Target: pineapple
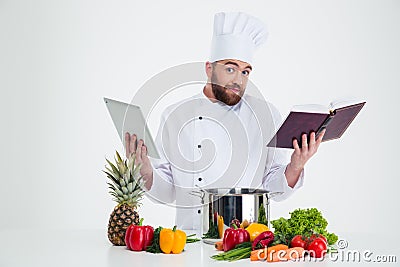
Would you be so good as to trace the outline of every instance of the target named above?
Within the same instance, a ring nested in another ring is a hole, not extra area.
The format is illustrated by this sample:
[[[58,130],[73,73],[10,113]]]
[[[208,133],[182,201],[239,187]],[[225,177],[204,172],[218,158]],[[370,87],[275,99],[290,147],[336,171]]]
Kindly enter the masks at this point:
[[[139,214],[135,209],[141,205],[140,201],[141,201],[144,193],[143,189],[143,178],[140,174],[140,169],[141,165],[135,166],[135,156],[133,155],[123,161],[118,152],[116,152],[115,165],[106,159],[109,166],[106,166],[105,172],[110,181],[107,183],[110,189],[109,193],[115,198],[112,199],[119,204],[114,209],[110,216],[108,227],[108,237],[111,243],[118,246],[125,245],[125,233],[128,226],[132,224],[139,225]]]

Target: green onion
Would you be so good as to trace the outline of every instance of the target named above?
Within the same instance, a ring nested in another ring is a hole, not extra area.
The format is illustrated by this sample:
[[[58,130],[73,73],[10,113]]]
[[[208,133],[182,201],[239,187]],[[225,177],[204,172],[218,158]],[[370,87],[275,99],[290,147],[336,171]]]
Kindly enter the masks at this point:
[[[233,249],[229,251],[220,253],[215,255],[211,256],[212,259],[222,261],[234,261],[247,258],[250,258],[251,252],[251,242],[246,242],[239,244]]]
[[[188,235],[186,239],[186,243],[194,243],[200,241],[201,239],[193,237],[197,234],[190,234],[192,235]]]

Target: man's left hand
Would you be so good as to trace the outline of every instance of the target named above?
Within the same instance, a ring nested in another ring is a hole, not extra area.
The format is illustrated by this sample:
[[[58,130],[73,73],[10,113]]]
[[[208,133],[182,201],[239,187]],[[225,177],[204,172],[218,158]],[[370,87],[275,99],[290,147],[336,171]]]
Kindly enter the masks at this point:
[[[297,139],[294,139],[293,142],[294,151],[291,157],[291,162],[290,164],[294,169],[301,170],[303,169],[307,161],[316,153],[325,133],[324,129],[319,135],[317,139],[316,140],[316,136],[315,132],[311,132],[310,137],[310,141],[308,142],[307,138],[307,134],[303,134],[302,137],[302,145],[300,149]]]
[[[293,187],[296,183],[307,161],[316,153],[325,133],[324,129],[318,136],[317,140],[315,132],[311,132],[310,137],[310,142],[307,141],[307,134],[302,134],[302,145],[300,149],[297,139],[294,139],[293,142],[294,151],[291,156],[291,161],[288,165],[285,172],[288,182],[289,186]]]

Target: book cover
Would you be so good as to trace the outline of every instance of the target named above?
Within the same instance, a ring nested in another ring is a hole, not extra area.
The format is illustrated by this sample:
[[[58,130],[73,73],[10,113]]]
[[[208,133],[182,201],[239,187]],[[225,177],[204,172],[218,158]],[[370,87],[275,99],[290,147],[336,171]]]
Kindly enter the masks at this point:
[[[324,113],[319,111],[317,112],[313,111],[307,112],[300,109],[292,110],[289,114],[267,146],[270,147],[293,148],[293,139],[296,138],[299,143],[300,148],[301,146],[301,137],[305,132],[308,136],[313,131],[317,133],[317,136],[323,129],[327,129],[322,142],[334,139],[340,138],[366,103],[365,101],[351,105],[345,106],[328,111]]]

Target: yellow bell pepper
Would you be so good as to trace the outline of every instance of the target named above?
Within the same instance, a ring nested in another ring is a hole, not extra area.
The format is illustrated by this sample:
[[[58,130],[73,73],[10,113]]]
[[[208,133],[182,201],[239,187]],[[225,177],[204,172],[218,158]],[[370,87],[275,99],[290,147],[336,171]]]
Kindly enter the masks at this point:
[[[245,229],[249,232],[250,236],[250,240],[252,243],[257,236],[263,232],[268,231],[269,231],[269,229],[266,225],[258,223],[252,223]]]
[[[221,238],[223,238],[224,230],[224,220],[222,216],[220,215],[219,214],[218,219],[217,226],[220,239]]]
[[[182,252],[186,243],[186,239],[187,237],[185,232],[180,230],[177,230],[175,225],[173,229],[171,229],[163,228],[160,232],[159,242],[160,246],[160,249],[166,254],[178,254]]]
[[[249,223],[247,219],[243,220],[244,221],[240,224],[240,228],[244,229],[248,227],[249,225]]]

